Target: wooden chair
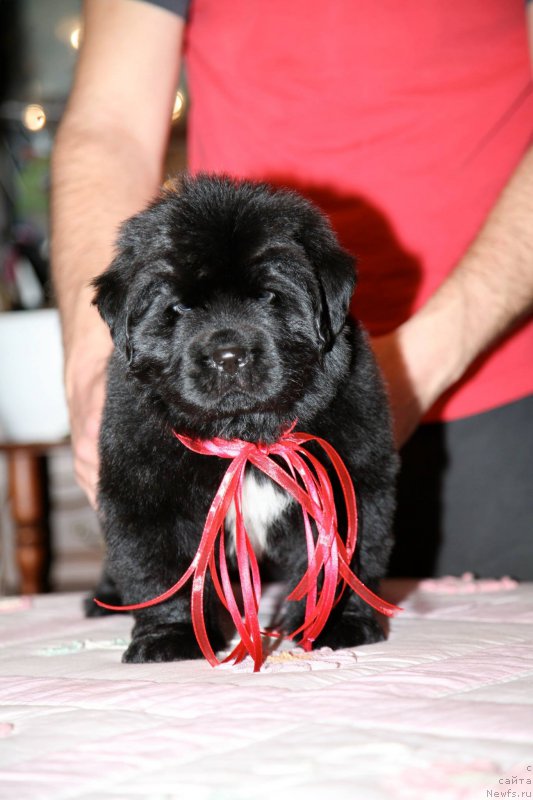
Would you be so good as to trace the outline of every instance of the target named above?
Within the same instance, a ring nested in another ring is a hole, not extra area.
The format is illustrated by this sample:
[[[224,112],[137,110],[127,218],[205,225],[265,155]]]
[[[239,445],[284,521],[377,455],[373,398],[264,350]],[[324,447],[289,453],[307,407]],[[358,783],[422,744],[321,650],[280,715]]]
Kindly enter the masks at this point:
[[[66,445],[66,440],[44,443],[19,443],[0,441],[0,451],[7,460],[9,507],[14,527],[16,563],[19,571],[19,589],[22,594],[34,594],[49,591],[49,577],[52,551],[49,518],[50,502],[48,480],[47,456],[52,448]]]

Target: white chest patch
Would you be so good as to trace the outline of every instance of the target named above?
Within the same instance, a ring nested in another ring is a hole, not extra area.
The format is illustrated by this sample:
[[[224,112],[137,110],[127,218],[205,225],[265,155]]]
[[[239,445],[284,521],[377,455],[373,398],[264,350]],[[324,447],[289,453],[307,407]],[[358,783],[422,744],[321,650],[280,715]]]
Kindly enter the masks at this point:
[[[291,496],[281,489],[269,479],[258,481],[253,472],[247,472],[244,477],[242,495],[242,505],[244,524],[256,556],[260,556],[265,551],[268,530],[270,526],[293,500]],[[228,510],[226,518],[226,530],[229,535],[228,546],[231,553],[235,551],[235,533],[236,513],[233,501]]]

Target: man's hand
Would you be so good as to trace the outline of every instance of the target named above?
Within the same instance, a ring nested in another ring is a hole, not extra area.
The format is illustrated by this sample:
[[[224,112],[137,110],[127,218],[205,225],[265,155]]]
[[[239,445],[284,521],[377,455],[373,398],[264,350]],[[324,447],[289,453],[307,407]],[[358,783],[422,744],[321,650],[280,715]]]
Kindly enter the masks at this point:
[[[85,492],[92,506],[96,508],[99,465],[98,452],[98,438],[105,397],[105,385],[107,365],[112,346],[110,338],[102,323],[98,322],[97,327],[83,343],[80,347],[75,346],[71,348],[65,369],[65,382],[67,399],[70,415],[72,448],[74,457],[74,468],[77,481]]]
[[[371,345],[384,377],[390,400],[395,440],[398,449],[404,444],[418,426],[422,417],[448,388],[459,379],[468,365],[468,361],[464,360],[461,302],[453,287],[448,285],[430,299],[428,303],[403,324],[388,334],[371,339]]]
[[[404,356],[402,352],[401,336],[398,330],[386,335],[371,339],[371,345],[383,375],[388,393],[391,408],[394,436],[398,449],[404,444],[419,424],[423,411],[421,402],[409,376]]]
[[[81,381],[72,383],[73,388],[69,397],[69,404],[71,424],[71,437],[74,460],[74,470],[77,481],[86,494],[92,506],[96,509],[96,501],[99,465],[98,456],[98,437],[105,394],[105,365],[94,374],[90,376],[84,375]]]

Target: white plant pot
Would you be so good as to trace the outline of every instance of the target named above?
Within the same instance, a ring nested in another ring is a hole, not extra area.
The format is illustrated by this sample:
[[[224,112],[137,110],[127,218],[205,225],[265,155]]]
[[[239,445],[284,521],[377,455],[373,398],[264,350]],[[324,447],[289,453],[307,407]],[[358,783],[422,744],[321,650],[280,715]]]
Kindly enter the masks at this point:
[[[56,309],[37,310],[0,313],[0,434],[4,440],[20,443],[56,441],[67,436],[69,432],[68,416],[63,387],[63,357],[59,317]]]

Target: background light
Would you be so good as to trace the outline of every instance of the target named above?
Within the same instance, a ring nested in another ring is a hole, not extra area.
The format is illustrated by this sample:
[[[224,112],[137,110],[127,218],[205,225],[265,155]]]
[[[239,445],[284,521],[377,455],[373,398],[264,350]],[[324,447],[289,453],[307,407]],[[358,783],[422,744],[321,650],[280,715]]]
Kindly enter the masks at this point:
[[[75,50],[78,50],[81,43],[82,37],[81,21],[79,15],[68,15],[70,16],[61,17],[55,26],[54,31],[57,39],[67,46]]]
[[[43,129],[46,124],[46,115],[42,106],[38,104],[29,104],[23,109],[22,119],[24,126],[29,130],[35,132]]]
[[[179,90],[176,95],[176,96],[172,113],[172,120],[175,121],[179,119],[182,115],[184,110],[185,104],[185,100],[184,95]]]
[[[71,46],[74,50],[78,50],[80,45],[81,37],[81,29],[79,25],[72,30],[70,34],[69,41]]]

